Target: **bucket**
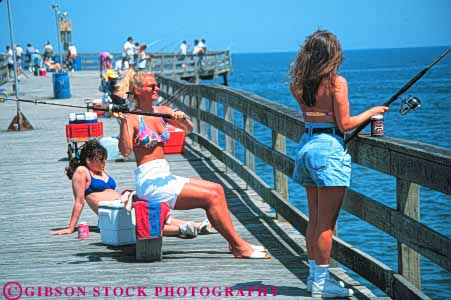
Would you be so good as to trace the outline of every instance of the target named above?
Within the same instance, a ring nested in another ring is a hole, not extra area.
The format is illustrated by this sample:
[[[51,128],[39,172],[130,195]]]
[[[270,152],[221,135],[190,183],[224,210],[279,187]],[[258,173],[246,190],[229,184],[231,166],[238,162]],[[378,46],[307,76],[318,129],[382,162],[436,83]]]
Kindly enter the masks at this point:
[[[54,94],[54,98],[57,99],[71,98],[70,85],[69,74],[66,72],[62,72],[58,73],[54,72],[52,76]]]

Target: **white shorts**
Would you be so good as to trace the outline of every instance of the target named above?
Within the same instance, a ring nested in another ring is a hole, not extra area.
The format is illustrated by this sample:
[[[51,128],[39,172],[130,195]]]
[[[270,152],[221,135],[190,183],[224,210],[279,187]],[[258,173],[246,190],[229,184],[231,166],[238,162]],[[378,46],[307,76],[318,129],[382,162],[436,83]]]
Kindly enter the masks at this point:
[[[171,174],[169,164],[165,159],[158,159],[146,163],[137,167],[135,170],[135,175],[136,193],[137,197],[143,200],[155,202],[167,202],[168,206],[173,210],[178,196],[182,190],[184,185],[189,182],[189,178],[182,177]]]

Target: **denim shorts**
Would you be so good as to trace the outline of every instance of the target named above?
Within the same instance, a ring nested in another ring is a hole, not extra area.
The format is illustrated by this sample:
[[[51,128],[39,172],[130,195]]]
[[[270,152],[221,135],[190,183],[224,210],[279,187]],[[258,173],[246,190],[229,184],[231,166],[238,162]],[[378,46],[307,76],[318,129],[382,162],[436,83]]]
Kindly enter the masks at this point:
[[[331,186],[340,186],[349,187],[351,175],[351,157],[346,151],[343,138],[337,135],[325,133],[313,134],[307,131],[302,137],[296,152],[293,180],[304,186],[316,186],[320,187]],[[328,123],[306,123],[306,128],[327,128],[335,125]]]

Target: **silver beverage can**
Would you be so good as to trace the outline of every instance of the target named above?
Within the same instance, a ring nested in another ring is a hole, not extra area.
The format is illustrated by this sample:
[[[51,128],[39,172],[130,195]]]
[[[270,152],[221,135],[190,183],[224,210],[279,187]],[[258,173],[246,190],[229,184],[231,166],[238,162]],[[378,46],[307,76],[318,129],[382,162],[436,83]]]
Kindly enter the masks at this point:
[[[373,115],[371,118],[371,136],[374,136],[379,137],[384,136],[384,118],[383,114],[376,114],[378,115]]]

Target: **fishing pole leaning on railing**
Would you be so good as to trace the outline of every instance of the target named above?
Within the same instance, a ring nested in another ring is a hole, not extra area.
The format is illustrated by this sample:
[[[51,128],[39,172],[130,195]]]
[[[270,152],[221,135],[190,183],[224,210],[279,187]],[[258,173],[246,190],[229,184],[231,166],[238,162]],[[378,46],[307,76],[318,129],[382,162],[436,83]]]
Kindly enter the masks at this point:
[[[429,65],[417,74],[408,82],[396,93],[388,100],[381,106],[389,106],[395,101],[414,84],[423,76],[437,63],[445,57],[451,50],[451,48],[449,48],[438,57]],[[408,110],[412,109],[416,110],[416,109],[420,104],[419,99],[415,97],[408,97],[410,98],[404,101],[403,106],[401,110],[401,114],[405,114]],[[367,120],[354,130],[345,140],[346,144],[350,142],[354,137],[370,123],[370,120]]]

